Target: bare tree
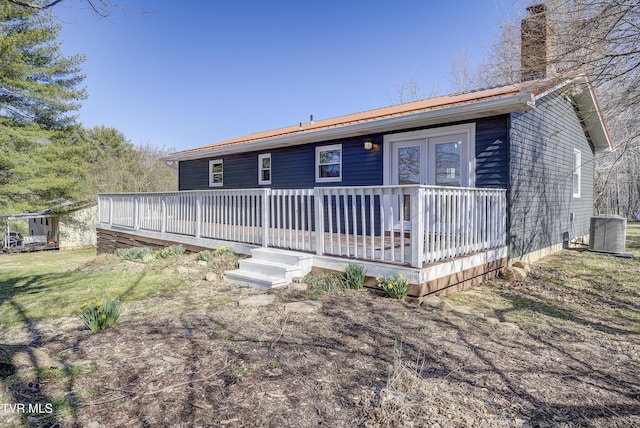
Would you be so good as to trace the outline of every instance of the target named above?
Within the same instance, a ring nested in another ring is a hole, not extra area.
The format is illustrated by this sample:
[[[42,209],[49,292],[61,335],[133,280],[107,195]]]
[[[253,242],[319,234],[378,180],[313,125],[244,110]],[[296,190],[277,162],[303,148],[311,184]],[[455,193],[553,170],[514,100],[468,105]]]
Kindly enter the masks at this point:
[[[432,86],[430,90],[426,91],[420,82],[418,74],[416,73],[407,80],[396,85],[393,94],[387,96],[387,101],[389,105],[402,104],[436,96],[439,92],[437,85]]]
[[[8,2],[17,6],[38,11],[42,11],[50,9],[64,2],[66,0],[52,0],[40,1],[36,0],[29,2],[30,1],[11,0],[7,0]],[[86,3],[95,14],[101,17],[106,17],[110,15],[111,10],[115,7],[119,7],[116,3],[105,0],[82,0],[82,2]]]

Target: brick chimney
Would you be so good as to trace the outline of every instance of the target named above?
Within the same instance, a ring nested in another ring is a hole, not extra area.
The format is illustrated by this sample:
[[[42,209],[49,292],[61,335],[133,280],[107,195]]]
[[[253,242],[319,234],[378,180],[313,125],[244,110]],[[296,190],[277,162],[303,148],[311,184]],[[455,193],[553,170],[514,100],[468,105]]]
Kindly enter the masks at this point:
[[[554,74],[556,70],[556,59],[555,28],[549,16],[547,7],[543,4],[538,4],[527,8],[528,16],[521,23],[521,80],[528,80],[545,77]]]

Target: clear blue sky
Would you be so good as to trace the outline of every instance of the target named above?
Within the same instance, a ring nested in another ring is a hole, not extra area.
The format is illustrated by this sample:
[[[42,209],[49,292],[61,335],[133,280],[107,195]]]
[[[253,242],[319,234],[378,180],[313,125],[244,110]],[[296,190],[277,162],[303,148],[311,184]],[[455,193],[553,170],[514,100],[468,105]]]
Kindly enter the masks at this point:
[[[107,19],[99,19],[77,0],[69,0],[57,6],[55,12],[62,26],[62,50],[65,54],[82,53],[87,59],[83,66],[88,97],[79,113],[81,122],[88,126],[103,125],[118,128],[136,145],[147,144],[178,150],[192,148],[251,133],[308,121],[310,113],[317,120],[389,105],[397,86],[416,78],[428,95],[435,87],[442,93],[452,92],[448,76],[454,52],[464,49],[474,62],[484,55],[500,22],[512,12],[512,0],[367,0],[284,1],[212,0],[113,0],[128,7],[128,11],[114,10]]]

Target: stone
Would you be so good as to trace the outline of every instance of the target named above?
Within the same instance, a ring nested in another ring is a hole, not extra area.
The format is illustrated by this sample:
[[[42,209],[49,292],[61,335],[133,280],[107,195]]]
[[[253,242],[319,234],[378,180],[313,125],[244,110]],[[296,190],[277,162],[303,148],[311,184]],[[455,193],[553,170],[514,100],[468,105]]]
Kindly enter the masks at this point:
[[[199,260],[197,263],[197,265],[202,266],[207,266],[208,264],[207,262],[203,260]]]
[[[524,262],[520,261],[517,261],[512,264],[512,267],[515,267],[520,269],[524,269],[527,274],[530,274],[531,272],[531,266],[528,264]]]
[[[521,268],[511,266],[504,269],[503,276],[502,274],[503,279],[507,280],[511,280],[522,279],[527,277],[527,274],[525,270]]]
[[[179,266],[177,269],[177,272],[180,274],[187,274],[189,273],[189,269],[183,266]]]
[[[6,352],[11,365],[19,369],[24,368],[55,368],[62,369],[66,368],[65,364],[52,359],[47,353],[39,349],[30,347],[19,346],[3,345],[3,352]]]
[[[142,261],[145,263],[147,263],[154,259],[153,255],[151,254],[145,254],[147,255],[143,256]]]
[[[434,308],[441,309],[445,306],[445,301],[442,299],[436,296],[431,296],[423,301],[423,304]]]
[[[162,358],[162,360],[171,364],[179,364],[183,363],[183,360],[174,357],[163,355]]]
[[[450,311],[456,314],[461,315],[472,315],[472,308],[471,308],[467,306],[464,306],[460,305],[462,306],[451,306]]]
[[[318,311],[322,307],[322,303],[318,301],[302,301],[298,302],[287,303],[285,306],[285,313],[314,313]]]
[[[218,275],[216,273],[212,272],[207,272],[204,279],[207,281],[214,281],[218,279]]]
[[[492,317],[485,317],[484,319],[489,325],[494,326],[501,322],[500,321],[498,318]]]
[[[241,300],[238,303],[239,306],[266,306],[272,304],[275,298],[275,295],[262,294],[260,295],[254,295]]]
[[[288,289],[291,291],[306,291],[308,288],[308,284],[307,284],[303,282],[294,282],[288,285]]]

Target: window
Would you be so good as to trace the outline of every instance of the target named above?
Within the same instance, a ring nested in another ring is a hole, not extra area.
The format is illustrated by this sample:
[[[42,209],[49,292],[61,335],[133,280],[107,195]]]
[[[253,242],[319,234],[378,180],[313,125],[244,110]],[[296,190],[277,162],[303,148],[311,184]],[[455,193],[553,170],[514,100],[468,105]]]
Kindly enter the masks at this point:
[[[573,154],[573,168],[572,172],[573,184],[572,183],[573,189],[573,198],[581,198],[581,153],[578,149],[574,149]]]
[[[269,153],[267,154],[262,154],[258,155],[258,185],[271,185],[271,154]]]
[[[209,161],[209,187],[223,187],[223,159],[217,159]]]
[[[316,147],[316,182],[342,182],[342,177],[341,171],[342,169],[342,147],[341,143],[336,145],[324,146]]]

